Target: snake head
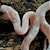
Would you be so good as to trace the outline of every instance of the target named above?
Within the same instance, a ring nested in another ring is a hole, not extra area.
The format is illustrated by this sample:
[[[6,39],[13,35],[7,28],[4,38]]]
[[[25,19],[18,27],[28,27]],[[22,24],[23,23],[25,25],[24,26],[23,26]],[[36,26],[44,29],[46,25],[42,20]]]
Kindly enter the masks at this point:
[[[7,18],[11,21],[15,19],[16,19],[16,17],[18,13],[18,12],[11,7],[12,6],[2,5],[1,8],[2,11]]]
[[[5,16],[9,18],[11,21],[10,15],[9,11],[10,13],[10,6],[4,5],[3,6],[2,4],[1,9]]]

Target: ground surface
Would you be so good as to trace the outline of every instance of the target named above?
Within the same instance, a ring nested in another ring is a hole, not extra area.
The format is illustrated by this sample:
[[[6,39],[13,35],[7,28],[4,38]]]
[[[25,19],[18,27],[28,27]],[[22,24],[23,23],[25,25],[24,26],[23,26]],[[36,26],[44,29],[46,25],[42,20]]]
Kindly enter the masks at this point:
[[[6,17],[4,17],[3,13],[1,12],[1,9],[0,9],[0,49],[3,50],[5,49],[5,50],[20,50],[20,46],[25,36],[28,34],[21,36],[16,34],[14,30],[12,23]],[[6,4],[6,5],[9,5],[12,6],[13,8],[18,11],[21,17],[22,17],[24,13],[27,12],[27,11],[32,10],[32,11],[36,11],[37,8],[42,4],[48,0],[0,0],[0,7],[1,7],[1,5]],[[45,36],[39,29],[39,33],[36,38],[34,39],[34,41],[31,43],[31,45],[30,45],[30,50],[42,50],[43,49],[44,41],[46,37]],[[46,19],[48,23],[50,24],[50,19],[49,18],[50,18],[50,15],[49,15],[50,14],[50,11],[47,13],[47,15],[46,15]],[[47,16],[49,16],[48,18]],[[22,19],[22,18],[21,19]],[[3,49],[4,48],[4,49]],[[6,49],[5,48],[6,48]]]

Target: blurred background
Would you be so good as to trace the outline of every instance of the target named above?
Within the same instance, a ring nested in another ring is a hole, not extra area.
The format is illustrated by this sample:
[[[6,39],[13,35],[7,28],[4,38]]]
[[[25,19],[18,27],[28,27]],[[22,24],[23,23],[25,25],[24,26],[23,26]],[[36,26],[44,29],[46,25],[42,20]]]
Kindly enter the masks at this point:
[[[4,13],[1,11],[1,7],[0,10],[0,48],[9,48],[6,50],[10,50],[14,49],[12,50],[20,50],[20,45],[21,45],[23,40],[27,35],[28,33],[27,31],[27,34],[23,35],[24,36],[18,35],[16,34],[14,30],[13,26],[10,20],[7,19],[9,18],[4,17]],[[21,21],[22,19],[23,14],[27,12],[28,11],[32,10],[32,11],[36,12],[36,10],[39,6],[48,1],[49,0],[0,0],[0,8],[1,6],[1,5],[6,4],[4,5],[8,5],[12,7],[17,11],[18,11],[18,12],[20,16]],[[30,48],[28,49],[33,50],[43,50],[44,46],[44,42],[46,39],[46,43],[48,47],[48,41],[44,34],[43,35],[43,31],[42,33],[40,29],[39,32],[37,36],[35,38],[30,45]],[[48,12],[47,10],[45,17],[47,22],[50,24],[50,9]],[[8,49],[11,48],[12,48],[12,49]]]

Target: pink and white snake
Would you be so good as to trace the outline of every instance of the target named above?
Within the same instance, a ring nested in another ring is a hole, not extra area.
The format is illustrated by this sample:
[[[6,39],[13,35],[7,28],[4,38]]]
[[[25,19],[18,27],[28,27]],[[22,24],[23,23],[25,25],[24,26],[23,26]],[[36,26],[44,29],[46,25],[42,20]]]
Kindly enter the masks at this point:
[[[50,50],[50,26],[45,19],[45,14],[50,8],[50,1],[49,1],[45,3],[40,6],[36,11],[36,13],[32,11],[29,11],[24,14],[22,20],[22,27],[21,24],[20,18],[18,12],[11,7],[6,5],[2,5],[1,8],[6,17],[9,18],[10,21],[12,22],[16,33],[20,35],[23,35],[27,33],[28,29],[30,30],[28,34],[24,39],[21,46],[21,50],[29,50],[30,43],[31,43],[38,33],[40,28],[42,31],[46,36],[49,42],[49,46],[48,46],[47,50]],[[29,20],[30,18],[30,22],[31,24],[29,26]]]

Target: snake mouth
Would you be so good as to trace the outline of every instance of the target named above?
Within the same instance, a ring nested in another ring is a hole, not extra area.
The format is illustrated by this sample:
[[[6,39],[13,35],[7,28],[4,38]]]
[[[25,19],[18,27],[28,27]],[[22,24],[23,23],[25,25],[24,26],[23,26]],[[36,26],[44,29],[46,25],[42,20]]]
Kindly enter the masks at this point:
[[[6,12],[1,10],[0,13],[0,17],[2,15],[7,16],[9,14]]]
[[[7,12],[3,11],[5,12],[3,12],[5,16],[8,16]]]
[[[4,16],[7,18],[9,19],[7,20],[11,20],[11,19],[8,12],[6,11],[2,11]]]

